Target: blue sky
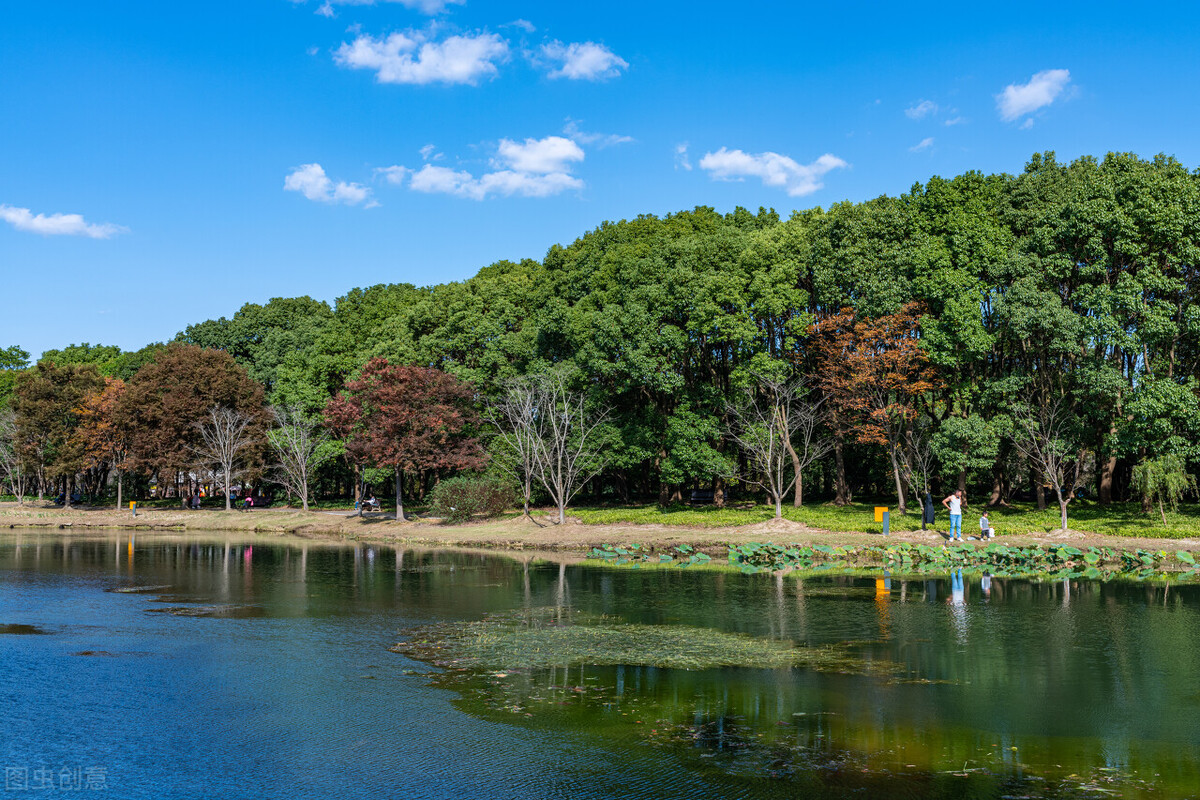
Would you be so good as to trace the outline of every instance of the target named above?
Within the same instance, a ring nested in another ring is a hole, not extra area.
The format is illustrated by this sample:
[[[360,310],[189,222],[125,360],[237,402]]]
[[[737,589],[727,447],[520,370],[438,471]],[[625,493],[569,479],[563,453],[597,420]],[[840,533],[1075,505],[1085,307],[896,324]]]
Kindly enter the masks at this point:
[[[424,284],[462,279],[495,260],[537,257],[606,221],[704,206],[790,210],[904,192],[915,182],[965,171],[1018,172],[1032,152],[1055,150],[1064,159],[1115,151],[1173,155],[1192,169],[1200,164],[1200,13],[1193,4],[1011,3],[984,12],[964,4],[612,2],[600,4],[466,0],[243,0],[239,2],[40,2],[7,4],[0,28],[0,280],[6,298],[0,318],[0,347],[16,343],[35,354],[81,340],[133,348],[171,337],[188,324],[235,312],[243,303],[304,294],[331,301],[353,287],[400,281]]]

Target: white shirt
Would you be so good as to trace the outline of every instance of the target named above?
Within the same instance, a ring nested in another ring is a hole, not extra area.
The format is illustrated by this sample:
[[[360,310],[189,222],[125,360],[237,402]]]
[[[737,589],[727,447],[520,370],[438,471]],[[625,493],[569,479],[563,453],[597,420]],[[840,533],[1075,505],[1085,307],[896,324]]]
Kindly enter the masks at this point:
[[[961,501],[959,497],[955,496],[951,496],[949,499],[949,513],[952,515],[961,515]]]

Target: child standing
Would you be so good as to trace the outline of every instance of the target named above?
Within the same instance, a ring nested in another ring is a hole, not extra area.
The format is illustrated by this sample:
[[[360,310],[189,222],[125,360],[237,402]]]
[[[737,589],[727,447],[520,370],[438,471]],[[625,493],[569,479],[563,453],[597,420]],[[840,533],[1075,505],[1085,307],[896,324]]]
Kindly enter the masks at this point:
[[[995,530],[991,527],[987,512],[985,509],[980,519],[981,538],[993,538],[995,534]]]

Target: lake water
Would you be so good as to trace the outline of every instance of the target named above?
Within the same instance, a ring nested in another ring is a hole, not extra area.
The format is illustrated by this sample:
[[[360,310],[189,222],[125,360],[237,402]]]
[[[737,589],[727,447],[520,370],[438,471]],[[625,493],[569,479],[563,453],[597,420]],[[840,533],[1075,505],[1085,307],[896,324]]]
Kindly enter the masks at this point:
[[[1031,582],[966,575],[961,579],[799,578],[669,569],[638,570],[524,561],[497,554],[200,534],[78,535],[16,530],[0,534],[0,757],[8,796],[103,796],[129,798],[403,797],[407,798],[906,797],[1200,797],[1200,587],[1160,583]],[[809,646],[843,644],[845,668],[679,670],[624,666],[570,667],[501,673],[446,671],[389,651],[414,626],[537,609],[565,622],[582,613],[621,622],[714,629]]]

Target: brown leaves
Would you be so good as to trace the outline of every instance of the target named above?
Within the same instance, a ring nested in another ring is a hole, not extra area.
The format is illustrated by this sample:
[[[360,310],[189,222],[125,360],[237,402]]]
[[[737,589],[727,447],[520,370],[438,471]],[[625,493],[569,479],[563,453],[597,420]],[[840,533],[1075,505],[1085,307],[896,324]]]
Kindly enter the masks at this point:
[[[343,392],[330,400],[325,409],[326,422],[346,443],[347,451],[354,460],[404,470],[453,469],[476,469],[484,464],[481,446],[467,431],[477,423],[473,405],[473,390],[470,385],[442,371],[423,367],[390,364],[385,358],[374,358],[365,365],[358,378],[346,382]]]
[[[940,384],[920,342],[921,305],[913,301],[895,313],[869,320],[857,320],[852,309],[846,308],[837,313],[823,316],[810,328],[818,363],[816,380],[828,399],[835,426],[862,443],[888,444],[888,430],[914,417],[919,400]]]

